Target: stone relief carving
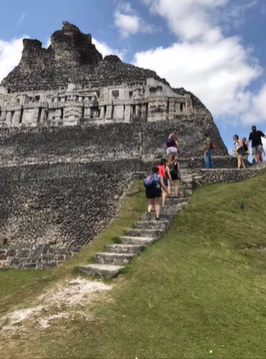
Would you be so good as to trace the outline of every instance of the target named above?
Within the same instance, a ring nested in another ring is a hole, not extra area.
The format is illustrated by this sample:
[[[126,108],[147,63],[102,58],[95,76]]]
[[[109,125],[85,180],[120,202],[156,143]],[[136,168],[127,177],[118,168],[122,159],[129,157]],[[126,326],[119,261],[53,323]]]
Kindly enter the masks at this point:
[[[60,119],[63,125],[78,124],[81,118],[92,120],[111,121],[128,122],[138,119],[145,121],[166,119],[170,111],[170,107],[176,113],[186,114],[186,108],[189,108],[190,114],[193,110],[192,103],[190,96],[183,97],[179,95],[168,97],[167,91],[163,92],[161,96],[146,96],[150,91],[150,87],[146,84],[130,87],[126,85],[118,87],[113,86],[96,89],[80,89],[78,85],[70,84],[66,90],[56,91],[48,91],[28,92],[21,94],[12,93],[5,95],[1,95],[0,99],[4,99],[4,104],[0,106],[1,116],[1,126],[19,126],[27,124],[37,124],[41,123],[42,126],[56,120]],[[13,117],[7,114],[12,111],[24,112],[23,116],[18,113],[18,117],[23,120],[13,121]],[[42,121],[38,120],[39,111],[45,110],[48,115],[42,116]],[[163,89],[162,85],[157,87]]]
[[[161,78],[153,71],[124,63],[115,55],[108,55],[104,59],[92,42],[92,36],[81,32],[78,27],[67,22],[63,22],[61,30],[55,31],[51,36],[51,45],[47,49],[42,47],[42,43],[38,40],[24,39],[22,55],[19,65],[12,70],[0,85],[0,102],[1,126],[18,126],[24,124],[26,117],[21,115],[22,121],[10,121],[10,113],[14,107],[21,106],[20,110],[40,108],[47,111],[47,116],[44,116],[42,126],[52,117],[54,112],[60,113],[60,124],[69,124],[69,118],[77,118],[77,113],[81,114],[82,118],[87,118],[103,121],[130,122],[137,118],[148,121],[162,120],[172,118],[177,114],[188,115],[196,113],[208,114],[208,111],[198,98],[182,88],[173,89],[166,80]],[[38,111],[33,111],[32,123],[40,122],[34,117]],[[75,110],[79,106],[84,110]],[[85,111],[85,107],[91,109]],[[98,108],[97,112],[92,108]]]

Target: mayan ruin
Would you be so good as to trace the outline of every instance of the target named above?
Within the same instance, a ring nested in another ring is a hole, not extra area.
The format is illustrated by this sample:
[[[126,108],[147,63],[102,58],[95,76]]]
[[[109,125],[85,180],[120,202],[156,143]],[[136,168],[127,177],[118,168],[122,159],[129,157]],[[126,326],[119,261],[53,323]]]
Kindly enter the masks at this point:
[[[62,29],[52,34],[49,48],[43,48],[39,40],[24,39],[21,61],[2,81],[0,89],[0,136],[2,149],[0,155],[1,166],[0,170],[2,191],[1,201],[1,239],[3,246],[1,250],[0,268],[45,268],[58,265],[88,244],[111,221],[119,206],[119,200],[130,178],[141,176],[150,169],[153,162],[164,154],[165,136],[175,129],[184,141],[180,149],[180,163],[194,170],[202,168],[202,157],[194,153],[206,130],[215,142],[215,164],[220,169],[234,166],[210,112],[198,98],[183,88],[173,88],[166,80],[161,78],[153,71],[122,62],[116,55],[109,55],[103,58],[94,45],[90,34],[84,34],[74,25],[63,22]],[[216,171],[211,180],[223,180],[224,173]]]
[[[181,116],[190,116],[202,114],[210,116],[209,112],[201,102],[195,96],[181,88],[173,89],[164,79],[160,79],[155,72],[143,69],[124,63],[115,55],[107,55],[104,59],[92,43],[91,35],[84,34],[75,26],[63,21],[62,30],[54,32],[51,37],[51,44],[48,49],[42,48],[41,42],[37,40],[24,39],[22,57],[19,64],[2,82],[0,90],[0,127],[68,126],[82,124],[131,123],[138,119],[149,122],[176,119]]]
[[[0,41],[0,359],[213,359],[266,358],[265,332],[266,328],[266,241],[264,237],[266,209],[266,44],[265,40],[266,0],[11,0],[2,0],[1,4]]]

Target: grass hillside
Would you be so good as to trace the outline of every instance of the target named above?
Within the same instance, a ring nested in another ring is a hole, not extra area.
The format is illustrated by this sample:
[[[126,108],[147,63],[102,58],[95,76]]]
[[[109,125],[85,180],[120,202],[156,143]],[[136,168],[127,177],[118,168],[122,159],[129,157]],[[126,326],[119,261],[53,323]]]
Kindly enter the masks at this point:
[[[266,358],[265,334],[266,330],[266,218],[266,174],[262,175],[241,183],[212,185],[196,189],[191,197],[189,205],[183,208],[171,225],[164,237],[133,260],[121,277],[107,282],[113,289],[99,296],[88,306],[81,306],[72,313],[72,320],[58,319],[48,328],[41,330],[37,324],[23,326],[15,333],[7,335],[8,331],[0,330],[0,358],[172,358]],[[0,271],[0,319],[15,309],[31,307],[37,298],[43,291],[78,275],[75,268],[91,259],[94,253],[102,249],[104,245],[120,235],[137,220],[145,209],[143,190],[137,194],[125,199],[118,217],[90,246],[60,267],[42,272]],[[133,186],[141,188],[139,181]],[[244,208],[239,207],[240,202],[244,202]],[[85,321],[82,313],[88,314]]]

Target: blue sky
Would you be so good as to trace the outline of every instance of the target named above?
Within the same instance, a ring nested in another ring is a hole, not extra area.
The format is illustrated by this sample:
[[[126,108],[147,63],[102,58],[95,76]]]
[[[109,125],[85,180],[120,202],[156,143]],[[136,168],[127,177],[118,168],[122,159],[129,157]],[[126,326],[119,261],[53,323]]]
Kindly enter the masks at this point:
[[[84,33],[91,33],[96,46],[102,54],[116,53],[126,62],[154,70],[162,77],[166,78],[173,87],[184,87],[200,98],[212,113],[222,137],[230,152],[232,145],[232,137],[236,132],[240,136],[248,136],[252,124],[256,124],[259,129],[266,132],[266,0],[130,0],[126,1],[112,0],[48,0],[44,2],[29,0],[1,0],[0,45],[0,80],[19,62],[22,47],[21,38],[26,37],[40,39],[46,47],[51,33],[61,28],[61,22],[65,20],[77,25]]]

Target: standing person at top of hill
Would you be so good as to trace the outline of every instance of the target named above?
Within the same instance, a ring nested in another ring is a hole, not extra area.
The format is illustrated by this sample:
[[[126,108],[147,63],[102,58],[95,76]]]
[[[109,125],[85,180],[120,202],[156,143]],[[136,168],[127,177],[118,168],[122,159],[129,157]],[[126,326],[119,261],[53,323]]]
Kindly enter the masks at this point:
[[[248,142],[246,138],[247,137],[242,137],[243,149],[244,147],[245,154],[243,158],[244,160],[248,160],[249,153],[249,149]]]
[[[257,162],[262,162],[263,160],[263,147],[261,137],[262,137],[266,138],[265,134],[261,131],[257,131],[256,126],[252,126],[252,131],[249,136],[249,140],[248,142],[252,141],[252,156],[253,156],[256,158],[253,160],[253,164]]]
[[[204,162],[205,168],[215,168],[215,167],[212,161],[212,152],[211,143],[212,143],[211,139],[207,133],[205,133],[203,137],[203,144],[204,158]]]
[[[243,160],[246,153],[246,149],[244,147],[243,141],[239,139],[239,136],[235,134],[233,137],[234,145],[234,153],[236,154],[237,160],[237,167],[238,169],[243,168],[245,168],[245,165]]]
[[[176,157],[178,157],[179,149],[179,141],[181,141],[182,140],[178,138],[176,129],[173,132],[169,134],[166,144],[166,152],[168,160],[168,166],[171,162],[173,154]]]

